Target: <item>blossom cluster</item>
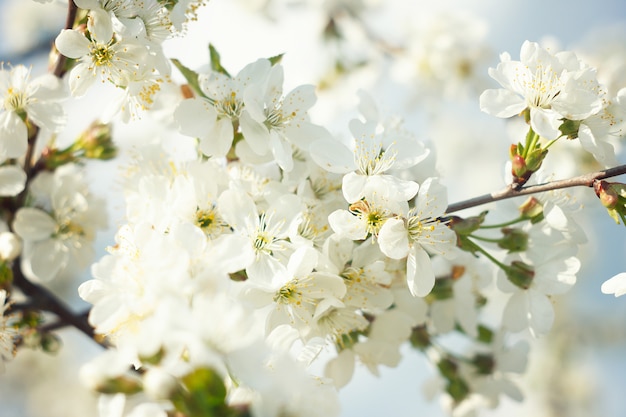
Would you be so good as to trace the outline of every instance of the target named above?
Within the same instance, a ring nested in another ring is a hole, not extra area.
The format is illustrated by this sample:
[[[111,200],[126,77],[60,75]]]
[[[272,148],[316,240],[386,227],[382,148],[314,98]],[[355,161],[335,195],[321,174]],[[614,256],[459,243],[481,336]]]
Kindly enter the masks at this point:
[[[373,95],[359,90],[357,110],[337,133],[315,122],[313,114],[320,90],[312,84],[286,90],[282,55],[256,59],[231,75],[212,44],[208,63],[196,70],[166,56],[162,43],[175,36],[183,36],[205,0],[73,0],[74,22],[55,38],[54,73],[30,79],[30,70],[21,65],[0,70],[0,210],[0,367],[13,358],[18,347],[58,348],[45,312],[55,314],[61,324],[75,326],[108,349],[81,368],[81,380],[99,394],[101,417],[182,415],[339,416],[339,390],[351,382],[359,365],[379,376],[381,367],[398,367],[406,344],[423,354],[433,366],[433,377],[424,385],[427,398],[436,396],[457,416],[473,415],[478,409],[497,407],[502,397],[523,400],[517,377],[525,372],[532,340],[547,335],[555,323],[554,298],[572,289],[582,266],[577,254],[587,238],[575,215],[581,207],[562,191],[554,190],[516,201],[516,207],[461,217],[449,202],[448,179],[435,168],[436,148],[411,131],[398,115],[386,116]],[[488,74],[502,86],[480,94],[480,109],[501,119],[520,115],[529,133],[510,149],[510,194],[526,185],[550,180],[543,163],[558,139],[575,140],[605,168],[618,164],[613,142],[625,135],[626,87],[613,94],[597,80],[596,71],[571,52],[553,52],[527,40],[516,62],[505,52]],[[427,41],[405,57],[418,62],[418,77],[432,95],[454,95],[480,83],[476,70],[487,54],[481,24],[461,18],[425,28],[420,37],[442,46],[429,49]],[[105,202],[92,191],[83,165],[90,159],[110,160],[117,152],[108,122],[116,117],[127,123],[140,116],[151,118],[169,135],[190,144],[191,153],[175,154],[159,141],[135,149],[132,161],[125,164],[120,184],[125,214],[105,255],[96,260],[95,234],[108,226]],[[86,95],[97,80],[113,86],[119,97],[102,122],[97,120],[66,149],[56,144],[66,121],[62,101]],[[78,295],[91,306],[87,316],[74,315],[46,287],[89,268],[91,277],[78,286]],[[597,180],[592,184],[601,202],[617,222],[626,220],[626,185]],[[333,23],[346,10],[356,17],[367,7],[361,2],[325,2]],[[623,272],[602,285],[602,292],[623,295],[626,287]],[[167,123],[155,116],[155,108],[171,108]],[[177,92],[164,96],[165,84]]]

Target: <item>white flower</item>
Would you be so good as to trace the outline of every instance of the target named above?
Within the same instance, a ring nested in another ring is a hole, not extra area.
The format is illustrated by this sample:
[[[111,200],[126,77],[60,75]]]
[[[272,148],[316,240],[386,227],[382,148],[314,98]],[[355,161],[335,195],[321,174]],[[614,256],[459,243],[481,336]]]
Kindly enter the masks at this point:
[[[578,131],[578,138],[583,149],[592,154],[596,160],[606,167],[610,167],[618,165],[613,145],[608,141],[611,139],[622,139],[626,133],[626,88],[622,88],[614,99],[604,103],[603,108],[597,113],[592,115],[581,122]]]
[[[415,201],[415,206],[409,210],[401,213],[398,217],[388,219],[382,226],[378,235],[378,241],[381,251],[390,258],[397,259],[407,258],[407,281],[412,294],[422,297],[431,292],[435,282],[435,278],[429,254],[426,249],[432,253],[446,256],[451,253],[456,243],[456,234],[439,220],[447,206],[447,190],[434,178],[429,178],[421,186]]]
[[[385,270],[386,266],[383,255],[376,246],[367,241],[359,245],[347,238],[339,235],[332,235],[326,241],[323,248],[324,254],[331,262],[325,269],[342,277],[346,286],[346,293],[342,300],[346,306],[371,312],[380,312],[390,307],[394,300],[389,288],[392,280],[391,274]]]
[[[13,227],[15,233],[21,237],[24,242],[22,265],[24,272],[30,277],[36,277],[44,281],[51,280],[69,267],[85,267],[92,259],[94,252],[92,246],[97,229],[103,228],[106,224],[103,202],[90,195],[80,171],[74,165],[66,165],[56,170],[54,174],[42,173],[32,182],[31,191],[43,208],[23,207],[17,211]]]
[[[244,92],[251,86],[265,82],[271,67],[269,60],[259,58],[256,62],[246,65],[234,78],[214,71],[208,74],[199,74],[198,81],[201,89],[206,98],[199,97],[181,101],[173,117],[178,123],[183,134],[200,138],[199,148],[206,156],[224,157],[231,147],[235,132],[232,124],[238,122],[244,110]]]
[[[319,317],[331,307],[344,307],[339,300],[344,296],[346,289],[342,278],[335,274],[318,271],[314,271],[318,261],[318,256],[316,250],[306,247],[302,247],[295,251],[290,258],[285,273],[275,275],[270,285],[256,285],[253,281],[245,293],[246,300],[253,302],[255,306],[260,307],[268,305],[274,305],[267,318],[266,333],[268,334],[277,327],[283,324],[288,324],[298,329],[303,338],[310,337],[310,328]]]
[[[382,197],[377,193],[373,193],[365,198],[354,203],[349,206],[349,210],[340,209],[331,213],[328,218],[329,223],[334,232],[345,237],[355,240],[365,240],[369,235],[376,239],[383,225],[393,217],[394,213],[405,212],[409,209],[407,202],[390,201]]]
[[[611,278],[603,283],[601,287],[601,291],[605,294],[614,294],[616,298],[625,294],[626,294],[626,273],[623,272],[616,275]]]
[[[350,129],[355,138],[352,145],[344,145],[337,141],[324,138],[316,141],[311,145],[310,150],[313,160],[326,170],[336,173],[345,173],[343,180],[343,191],[346,201],[353,203],[359,200],[369,193],[378,192],[392,200],[401,201],[407,201],[415,195],[419,187],[414,181],[403,180],[385,173],[394,168],[406,168],[415,164],[426,157],[428,153],[414,138],[396,137],[391,134],[381,135],[377,133],[377,122],[362,122],[355,119],[350,122]]]
[[[413,181],[400,179],[391,172],[405,170],[416,165],[427,157],[430,152],[423,143],[402,129],[401,124],[396,119],[382,120],[374,101],[367,93],[360,91],[359,110],[365,120],[364,122],[357,119],[351,120],[349,126],[354,139],[347,143],[324,136],[312,143],[309,149],[312,159],[325,170],[335,173],[344,174],[342,187],[345,199],[351,204],[369,194],[376,192],[388,199],[396,201],[407,201],[415,195],[419,185]]]
[[[291,228],[295,227],[296,216],[302,212],[304,208],[298,197],[288,194],[283,195],[278,199],[266,210],[260,213],[252,199],[242,191],[225,190],[218,199],[218,209],[221,216],[236,234],[245,236],[248,242],[247,246],[253,249],[256,256],[254,262],[245,268],[248,278],[254,281],[265,282],[271,282],[278,273],[285,270],[284,260],[288,255],[287,250],[291,246],[287,240]]]
[[[178,0],[175,4],[170,13],[170,19],[173,25],[178,32],[184,32],[186,26],[189,21],[194,21],[198,20],[198,10],[207,4],[209,0]]]
[[[317,139],[328,134],[325,129],[309,122],[307,112],[316,100],[314,85],[307,85],[298,87],[282,98],[283,71],[282,66],[278,64],[272,67],[264,85],[254,84],[248,87],[244,94],[245,110],[240,118],[242,132],[250,148],[259,155],[265,155],[270,151],[278,165],[286,171],[291,171],[293,167],[291,143],[302,149],[306,150],[313,139]]]
[[[507,53],[501,55],[501,62],[495,69],[491,68],[488,74],[505,88],[486,90],[480,97],[481,110],[497,117],[508,118],[529,109],[531,126],[536,133],[549,140],[555,139],[561,135],[559,128],[563,118],[571,120],[582,120],[600,111],[602,107],[601,90],[596,79],[595,69],[585,66],[572,52],[561,52],[554,55],[536,43],[525,41],[521,48],[520,61],[512,61]]]
[[[415,25],[408,42],[409,48],[405,57],[400,57],[395,73],[407,83],[419,83],[416,89],[422,100],[425,94],[431,100],[422,102],[430,104],[434,98],[444,96],[452,98],[461,98],[469,92],[476,92],[484,83],[481,72],[490,54],[486,43],[488,28],[486,22],[456,9],[451,9],[435,15],[429,14],[422,16],[423,20]]]
[[[39,127],[48,129],[53,132],[58,132],[65,122],[65,115],[62,107],[58,102],[64,97],[57,78],[50,74],[42,75],[30,81],[30,70],[23,66],[19,65],[8,70],[0,63],[0,100],[2,100],[0,107],[0,161],[9,158],[16,158],[24,156],[27,148],[28,130],[27,123],[33,123]]]
[[[549,296],[566,293],[576,283],[576,274],[580,268],[580,261],[571,254],[577,249],[567,245],[559,246],[545,246],[551,248],[543,251],[542,258],[534,259],[532,263],[527,257],[521,256],[517,259],[523,261],[526,265],[517,264],[516,270],[521,273],[523,282],[514,284],[500,272],[498,281],[498,285],[501,290],[507,292],[513,292],[506,305],[503,314],[503,326],[511,331],[516,332],[528,329],[535,338],[548,333],[554,321],[554,310]],[[532,272],[528,273],[528,266],[532,267]]]
[[[103,81],[108,81],[119,87],[125,87],[132,81],[136,81],[136,74],[151,73],[151,71],[141,71],[142,66],[150,66],[152,61],[147,49],[144,45],[124,39],[117,39],[114,34],[112,21],[108,13],[102,9],[95,9],[90,11],[88,18],[87,26],[90,36],[90,40],[79,31],[66,29],[62,30],[55,40],[55,44],[60,53],[70,58],[79,60],[78,64],[71,70],[69,83],[72,96],[82,96],[98,77]]]

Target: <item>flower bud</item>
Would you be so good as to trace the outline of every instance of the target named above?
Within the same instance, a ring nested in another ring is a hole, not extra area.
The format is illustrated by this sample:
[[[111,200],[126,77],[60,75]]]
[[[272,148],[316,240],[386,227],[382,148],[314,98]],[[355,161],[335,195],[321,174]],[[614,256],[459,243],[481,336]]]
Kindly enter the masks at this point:
[[[74,145],[72,145],[75,151],[82,151],[82,156],[89,159],[93,159],[108,160],[114,158],[117,154],[117,149],[112,140],[111,128],[110,124],[103,123],[95,121],[79,136]]]
[[[528,234],[522,230],[514,228],[503,228],[502,230],[503,236],[498,243],[498,245],[500,248],[508,250],[510,252],[516,252],[525,251],[528,246]]]
[[[10,232],[0,232],[0,259],[7,261],[12,261],[20,255],[22,248],[22,244],[20,239],[14,234]]]
[[[513,261],[510,266],[504,271],[509,281],[520,288],[525,289],[529,288],[534,278],[534,270],[531,266],[520,261]]]
[[[603,206],[607,208],[609,215],[619,224],[620,217],[626,226],[626,184],[618,183],[612,183],[605,181],[596,181],[594,184],[594,190],[599,198]]]
[[[41,333],[40,345],[43,351],[47,353],[53,354],[57,353],[60,349],[62,345],[61,339],[55,334],[51,333]]]
[[[564,119],[559,129],[563,135],[570,139],[574,139],[578,138],[578,133],[581,122],[580,120],[574,120]]]
[[[522,217],[530,220],[532,224],[536,224],[544,219],[543,206],[540,201],[533,196],[530,196],[522,205],[518,206]]]
[[[445,219],[450,221],[446,224],[459,235],[468,235],[480,228],[485,219],[488,212],[484,211],[477,216],[465,218],[466,219],[456,216],[451,216]]]
[[[410,336],[409,341],[414,348],[421,349],[425,349],[431,345],[430,335],[425,325],[421,325],[423,326],[418,326],[413,328]]]
[[[538,147],[523,155],[524,149],[521,145],[511,145],[510,152],[510,157],[512,164],[511,172],[512,174],[514,183],[521,187],[526,183],[533,173],[537,171],[541,166],[549,150]]]
[[[472,360],[472,364],[476,367],[478,374],[483,375],[489,375],[493,373],[495,366],[495,359],[493,355],[487,354],[476,354]]]

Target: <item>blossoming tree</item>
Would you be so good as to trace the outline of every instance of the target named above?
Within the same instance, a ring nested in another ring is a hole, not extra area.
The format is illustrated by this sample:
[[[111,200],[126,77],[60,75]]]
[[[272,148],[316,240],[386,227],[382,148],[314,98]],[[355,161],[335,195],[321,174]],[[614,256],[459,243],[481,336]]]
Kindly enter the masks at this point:
[[[66,25],[54,39],[48,74],[35,75],[25,65],[4,63],[0,70],[0,210],[0,368],[25,349],[60,350],[58,329],[72,326],[103,347],[103,353],[81,367],[81,381],[99,394],[100,416],[340,416],[338,391],[349,383],[360,365],[378,376],[380,367],[398,366],[402,347],[408,345],[432,362],[438,395],[453,415],[470,415],[481,408],[496,408],[502,396],[523,400],[514,375],[524,373],[528,355],[537,338],[548,337],[555,320],[554,301],[574,286],[582,264],[577,251],[587,238],[576,217],[581,205],[563,191],[579,187],[587,205],[603,205],[617,224],[626,225],[626,185],[611,179],[626,172],[619,142],[626,134],[626,83],[599,78],[597,69],[571,51],[560,51],[526,40],[518,53],[503,53],[488,71],[492,84],[475,70],[489,56],[480,24],[459,16],[441,18],[441,26],[421,28],[414,46],[396,45],[375,34],[362,18],[366,4],[340,0],[324,3],[325,39],[337,51],[331,76],[314,85],[283,88],[289,70],[280,54],[258,58],[240,68],[227,68],[217,48],[209,44],[205,64],[197,69],[167,54],[163,44],[173,37],[184,37],[202,7],[212,7],[203,0],[68,0]],[[451,203],[448,188],[460,178],[447,178],[437,171],[435,145],[420,139],[399,116],[387,116],[375,96],[362,90],[340,129],[315,121],[316,97],[373,63],[356,61],[342,50],[351,42],[351,29],[365,37],[372,53],[393,57],[401,74],[408,60],[426,101],[440,97],[476,96],[475,105],[488,115],[511,120],[516,137],[502,163],[509,162],[501,191]],[[172,152],[160,138],[136,149],[118,179],[125,215],[104,255],[96,259],[95,236],[108,225],[104,199],[91,189],[84,173],[92,159],[113,160],[120,145],[110,126],[133,122],[149,119],[167,136],[186,142],[187,153]],[[66,124],[66,103],[102,84],[115,95],[104,113],[67,147],[57,144]],[[75,291],[91,308],[78,313],[50,289],[54,282],[81,275],[87,267],[90,273]],[[563,152],[588,156],[592,168],[556,181],[547,166]],[[621,273],[601,284],[603,293],[626,294],[626,275]]]

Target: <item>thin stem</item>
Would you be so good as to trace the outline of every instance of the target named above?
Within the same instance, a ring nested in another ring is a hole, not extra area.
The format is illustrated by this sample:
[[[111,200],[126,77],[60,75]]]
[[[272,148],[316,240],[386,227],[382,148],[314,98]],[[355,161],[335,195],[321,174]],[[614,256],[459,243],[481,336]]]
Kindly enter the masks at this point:
[[[492,243],[497,243],[501,241],[501,239],[497,238],[491,238],[483,237],[472,234],[468,236],[470,237],[481,241]]]
[[[505,270],[509,267],[508,266],[503,264],[484,249],[478,245],[475,245],[475,248],[488,258],[489,260],[502,269]]]
[[[564,180],[553,181],[541,184],[523,187],[518,190],[515,189],[515,184],[511,184],[502,190],[473,198],[456,203],[450,204],[445,212],[450,213],[482,205],[493,202],[512,198],[520,196],[534,194],[554,190],[579,186],[592,187],[596,181],[621,175],[626,173],[626,165],[621,165],[616,167],[579,176]]]
[[[74,25],[76,18],[78,8],[77,7],[73,0],[68,0],[68,10],[66,18],[65,29],[72,29]],[[59,53],[58,57],[53,70],[53,74],[59,78],[62,78],[65,72],[65,65],[67,58],[63,55]]]
[[[519,217],[510,221],[492,225],[482,225],[481,224],[480,229],[491,229],[502,228],[508,226],[527,220],[527,219],[523,217]]]
[[[105,348],[108,344],[100,340],[89,323],[86,315],[82,314],[78,315],[74,314],[68,306],[47,289],[32,282],[25,277],[21,271],[19,257],[14,262],[13,271],[14,277],[13,284],[29,297],[33,308],[50,312],[56,315],[60,321],[74,327]]]

